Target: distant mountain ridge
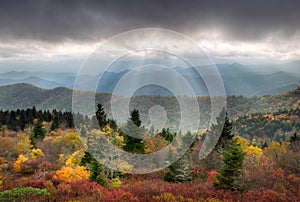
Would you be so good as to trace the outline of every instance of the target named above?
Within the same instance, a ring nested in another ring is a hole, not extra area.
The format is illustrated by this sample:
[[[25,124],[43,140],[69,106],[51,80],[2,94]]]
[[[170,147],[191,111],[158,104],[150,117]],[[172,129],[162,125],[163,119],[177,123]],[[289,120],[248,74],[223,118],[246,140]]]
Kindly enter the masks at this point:
[[[59,87],[52,89],[42,89],[30,84],[20,83],[22,84],[17,84],[0,87],[0,110],[6,110],[8,109],[13,110],[30,108],[34,106],[38,109],[44,110],[51,109],[49,110],[55,109],[63,111],[72,111],[72,96],[73,90],[69,88]],[[300,108],[300,90],[298,87],[297,89],[273,96],[246,97],[238,96],[227,96],[227,109],[232,118],[248,114],[259,112],[273,112],[282,109],[291,109]],[[166,96],[156,96],[150,95],[148,96],[136,96],[131,98],[130,103],[130,109],[134,108],[139,109],[144,116],[148,116],[149,110],[153,105],[160,105],[166,109],[170,120],[180,117],[180,109],[176,97]],[[95,97],[96,99],[96,103],[90,103],[91,106],[101,102],[107,110],[108,114],[110,114],[110,108],[111,104],[110,101],[113,94],[107,93],[96,93]],[[210,98],[206,96],[198,96],[198,102],[204,116],[209,117],[210,107]],[[93,92],[81,91],[82,96],[88,96]],[[124,99],[120,95],[117,99]],[[82,106],[83,110],[86,106]]]
[[[227,95],[257,96],[268,95],[275,95],[295,88],[300,85],[300,62],[294,62],[281,65],[248,66],[236,63],[230,64],[218,64],[216,65],[224,83],[225,89]],[[4,73],[0,73],[0,86],[2,86],[19,83],[28,83],[46,89],[50,89],[61,86],[69,88],[73,88],[77,76],[73,73],[56,73],[34,72],[21,72],[11,71]],[[201,77],[194,68],[173,67],[173,69],[181,75],[192,87],[196,95],[206,96],[209,95],[206,85]],[[120,72],[112,72],[108,71],[104,72],[97,88],[97,92],[102,92],[113,93],[115,87],[119,80],[131,70],[124,69]],[[99,75],[81,75],[77,80],[77,86],[80,86],[80,89],[93,91],[92,85],[93,86],[98,83]],[[156,85],[149,85],[137,91],[135,95],[153,95],[170,96],[172,93]],[[155,81],[158,75],[150,69],[147,75]],[[216,79],[214,75],[208,75],[208,79],[214,80]],[[133,87],[134,83],[127,82],[128,88]],[[175,81],[179,79],[175,77],[173,78],[167,78]],[[208,68],[204,66],[198,68]],[[185,91],[181,93],[184,95]]]

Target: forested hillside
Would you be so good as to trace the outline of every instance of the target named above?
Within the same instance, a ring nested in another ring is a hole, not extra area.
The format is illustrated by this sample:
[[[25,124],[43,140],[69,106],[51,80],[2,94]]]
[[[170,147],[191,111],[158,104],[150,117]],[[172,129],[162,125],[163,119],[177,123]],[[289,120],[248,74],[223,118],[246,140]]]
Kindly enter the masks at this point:
[[[72,111],[72,90],[64,87],[60,87],[49,90],[42,89],[29,84],[13,84],[15,85],[1,86],[0,89],[0,109],[4,110],[9,109],[13,110],[30,108],[34,106],[39,110],[47,110],[56,109],[60,111]],[[270,112],[277,111],[281,109],[286,109],[299,108],[300,104],[299,95],[300,97],[300,88],[278,95],[255,97],[231,96],[227,96],[227,106],[230,116],[235,117],[241,116],[245,114],[250,114],[258,112]],[[155,103],[158,103],[167,107],[167,111],[177,112],[178,104],[175,97],[159,96],[137,96],[132,98],[130,103],[132,108],[138,109],[142,111],[147,109]],[[96,103],[102,103],[106,106],[109,114],[109,109],[108,107],[111,96],[109,93],[96,93]],[[197,98],[201,110],[207,111],[210,106],[210,97],[202,96]],[[83,95],[91,93],[87,91],[80,91]],[[122,100],[122,97],[118,98]]]
[[[0,109],[5,110],[9,109],[11,110],[32,108],[34,105],[37,110],[51,110],[55,109],[59,111],[72,111],[72,91],[73,90],[61,87],[49,90],[41,89],[29,84],[17,84],[0,87]],[[281,110],[287,110],[300,108],[300,88],[282,94],[271,96],[254,97],[230,96],[227,97],[227,110],[229,115],[234,119],[246,115],[257,113],[272,113]],[[167,113],[170,125],[167,127],[174,127],[174,125],[178,124],[180,116],[180,108],[177,99],[174,97],[160,96],[137,96],[130,99],[130,110],[137,109],[140,111],[142,119],[146,125],[149,121],[147,118],[149,109],[155,105],[159,105],[165,108]],[[198,97],[199,109],[203,119],[200,127],[207,124],[210,111],[210,97]],[[111,94],[107,93],[96,93],[96,103],[100,103],[103,104],[109,116],[111,116]],[[84,91],[79,91],[83,97],[88,95],[92,92]],[[119,100],[124,99],[119,96]],[[95,103],[90,103],[91,107]]]
[[[300,112],[299,107],[295,109],[287,110],[281,110],[271,113],[258,113],[247,115],[237,118],[234,122],[234,131],[239,135],[251,140],[256,139],[254,140],[261,143],[264,142],[268,142],[275,141],[282,142],[290,140],[291,136],[295,134],[300,132]]]

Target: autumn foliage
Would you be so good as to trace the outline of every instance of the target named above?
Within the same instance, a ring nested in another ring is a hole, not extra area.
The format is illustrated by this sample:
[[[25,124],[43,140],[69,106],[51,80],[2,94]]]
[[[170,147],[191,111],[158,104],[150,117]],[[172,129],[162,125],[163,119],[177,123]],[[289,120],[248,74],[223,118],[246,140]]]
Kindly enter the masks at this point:
[[[89,178],[90,174],[89,170],[88,172],[84,166],[76,166],[75,168],[69,167],[64,167],[59,170],[57,170],[54,176],[54,179],[58,179],[64,182],[70,182],[74,180],[90,179]]]
[[[76,130],[69,128],[56,128],[51,131],[51,124],[44,121],[45,131],[45,138],[31,142],[30,136],[33,132],[34,125],[24,126],[24,130],[16,131],[8,130],[6,126],[2,126],[0,140],[0,196],[18,192],[18,194],[26,193],[20,198],[25,201],[31,201],[29,193],[43,193],[44,195],[32,195],[33,200],[62,201],[123,201],[176,202],[209,201],[213,202],[220,201],[300,201],[300,145],[297,134],[289,134],[291,141],[276,141],[268,139],[261,141],[261,139],[250,140],[244,137],[236,136],[232,139],[239,145],[239,150],[243,155],[243,159],[239,161],[238,172],[234,177],[238,178],[239,185],[244,189],[231,189],[215,188],[212,183],[220,181],[220,175],[226,175],[232,167],[226,167],[224,173],[224,162],[217,160],[226,158],[226,155],[234,156],[234,148],[230,154],[216,152],[203,160],[199,161],[199,149],[202,145],[201,138],[205,132],[201,133],[195,144],[189,152],[191,156],[190,172],[192,177],[191,181],[185,182],[170,183],[163,180],[164,176],[169,172],[171,168],[166,168],[153,173],[139,175],[127,174],[134,168],[127,159],[120,159],[118,152],[114,153],[104,146],[98,156],[93,153],[89,153],[88,146],[97,149],[97,144],[92,140],[105,139],[121,149],[128,141],[119,130],[108,125],[104,125],[102,130],[86,128],[86,137],[80,137]],[[157,151],[167,146],[173,138],[170,131],[165,131],[162,136],[160,132],[155,132],[153,136],[143,141],[145,155]],[[177,148],[171,147],[170,154],[177,153]],[[284,117],[278,115],[272,118],[277,121]],[[117,168],[121,171],[110,170],[109,166]],[[145,129],[145,134],[151,133]],[[145,166],[151,167],[154,163]]]

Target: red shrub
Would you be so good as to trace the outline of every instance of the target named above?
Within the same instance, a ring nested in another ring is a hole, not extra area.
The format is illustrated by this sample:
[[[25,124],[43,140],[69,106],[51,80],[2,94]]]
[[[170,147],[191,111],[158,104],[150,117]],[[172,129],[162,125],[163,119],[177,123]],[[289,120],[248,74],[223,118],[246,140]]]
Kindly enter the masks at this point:
[[[45,180],[51,180],[53,177],[53,173],[51,172],[46,172],[45,174],[45,178],[44,176]]]
[[[92,182],[85,180],[75,180],[69,183],[60,183],[57,188],[58,190],[58,194],[57,192],[58,197],[63,197],[59,199],[61,200],[65,198],[65,197],[70,198],[74,198],[84,200],[91,199],[95,199],[93,200],[97,201],[103,198],[104,192],[104,187],[94,182]]]
[[[21,165],[21,172],[24,174],[33,174],[36,170],[37,172],[39,161],[37,160],[29,160],[27,161],[22,164]]]
[[[40,170],[47,171],[51,171],[52,169],[52,164],[51,163],[47,161],[44,161],[38,165],[38,167]]]
[[[131,181],[125,181],[121,187],[125,191],[132,193],[140,201],[157,201],[157,198],[164,198],[163,195],[165,193],[169,193],[169,196],[174,198],[177,200],[183,198],[183,201],[187,201],[189,199],[197,201],[206,200],[212,200],[217,199],[223,201],[263,201],[299,201],[298,197],[292,194],[280,193],[270,190],[265,190],[261,189],[256,191],[238,192],[239,191],[234,192],[220,189],[216,189],[209,183],[198,183],[194,182],[188,183],[171,183],[165,182],[161,180],[147,180],[135,181],[129,180]],[[156,198],[153,196],[158,196]]]
[[[25,186],[29,186],[34,188],[38,188],[42,189],[46,187],[44,185],[46,181],[42,179],[37,179],[39,180],[29,180],[25,185]]]
[[[106,191],[106,192],[103,198],[104,201],[111,202],[128,201],[133,201],[131,202],[139,201],[137,197],[135,197],[132,193],[123,191],[124,190],[118,189],[114,189],[110,191]]]
[[[49,180],[53,183],[54,186],[58,186],[61,182],[61,180],[52,178],[52,179]]]

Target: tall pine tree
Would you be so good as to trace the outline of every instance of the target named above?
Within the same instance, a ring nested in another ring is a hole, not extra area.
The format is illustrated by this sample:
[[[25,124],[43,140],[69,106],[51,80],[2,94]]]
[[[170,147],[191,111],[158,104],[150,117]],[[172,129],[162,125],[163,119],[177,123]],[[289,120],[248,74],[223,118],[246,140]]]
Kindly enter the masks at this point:
[[[37,142],[38,141],[42,141],[44,139],[46,130],[44,128],[41,120],[38,120],[35,125],[33,131],[33,133],[30,138],[31,140],[33,145],[35,146]]]
[[[104,110],[103,106],[100,104],[97,105],[96,117],[98,121],[99,126],[101,130],[105,127],[105,125],[109,124],[108,123],[106,112]]]
[[[131,116],[127,123],[127,125],[125,129],[124,130],[126,131],[125,138],[125,144],[123,148],[126,151],[133,153],[141,153],[139,154],[145,153],[145,145],[142,140],[142,136],[144,131],[141,127],[142,122],[140,118],[139,111],[135,109],[131,112]],[[136,138],[139,137],[141,138]]]
[[[59,123],[60,125],[59,120],[57,115],[54,115],[54,116],[51,126],[51,131],[53,131],[57,129],[58,127],[59,129]]]
[[[191,173],[191,164],[192,160],[191,153],[191,148],[192,148],[194,144],[193,142],[191,146],[190,143],[194,141],[194,136],[190,133],[192,132],[187,132],[186,134],[182,136],[182,143],[179,145],[183,145],[185,147],[188,145],[190,145],[189,149],[180,157],[181,158],[169,166],[169,172],[164,176],[164,180],[166,181],[173,182],[186,182],[192,180]],[[181,150],[180,146],[178,149]]]
[[[106,186],[106,179],[104,175],[103,174],[103,169],[101,165],[89,152],[85,151],[85,153],[82,159],[81,160],[80,165],[85,166],[86,166],[89,171],[90,169],[90,175],[89,180],[93,182],[98,182],[96,183],[103,185],[101,186]]]
[[[213,139],[218,137],[217,143],[215,145],[211,145],[212,147],[214,146],[214,148],[210,154],[204,159],[203,159],[201,163],[209,170],[219,170],[223,163],[220,157],[223,152],[227,149],[234,136],[231,131],[232,129],[232,122],[230,121],[226,111],[223,109],[220,113],[218,117],[216,118],[217,122],[211,126],[210,130],[206,134],[209,138]]]
[[[232,123],[229,119],[227,112],[226,113],[224,108],[217,119],[217,125],[212,126],[212,131],[217,132],[217,133],[221,131],[217,129],[215,130],[213,129],[220,127],[220,125],[222,125],[223,120],[224,122],[224,123],[220,137],[217,143],[215,148],[218,153],[222,153],[227,149],[229,144],[234,136],[231,132],[232,130]]]
[[[232,190],[241,190],[242,188],[242,184],[241,175],[243,171],[243,161],[245,156],[245,152],[243,150],[241,146],[236,140],[232,140],[229,145],[227,149],[223,154],[223,156],[222,160],[224,164],[221,169],[221,173],[216,176],[217,180],[217,182],[213,182],[213,185],[217,188]]]

